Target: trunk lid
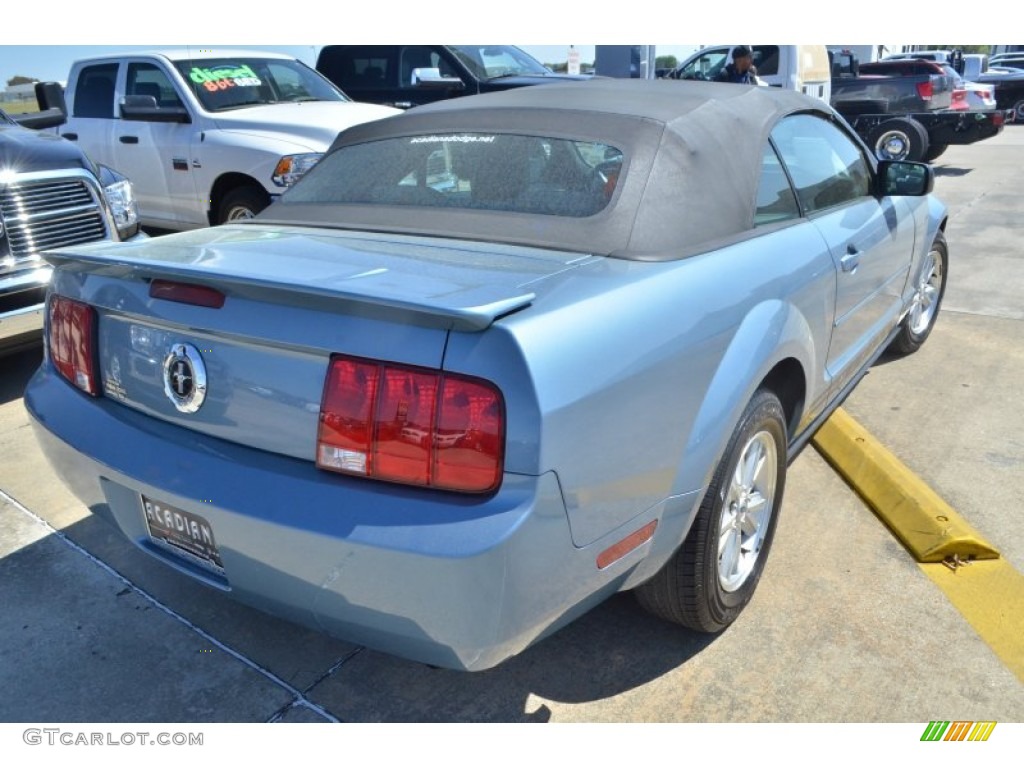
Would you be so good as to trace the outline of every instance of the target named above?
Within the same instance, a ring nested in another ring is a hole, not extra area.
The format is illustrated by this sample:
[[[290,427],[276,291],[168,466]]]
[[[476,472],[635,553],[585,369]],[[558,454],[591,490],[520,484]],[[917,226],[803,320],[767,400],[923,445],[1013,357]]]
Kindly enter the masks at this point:
[[[579,254],[431,239],[255,225],[233,225],[166,236],[143,243],[79,247],[45,254],[57,268],[53,288],[60,294],[89,303],[97,309],[101,388],[105,397],[146,414],[218,438],[309,461],[314,459],[320,403],[330,355],[336,353],[435,369],[442,368],[448,331],[480,332],[503,315],[529,305],[543,285],[595,258]],[[199,361],[184,372],[196,377],[196,365],[206,370],[206,397],[197,411],[183,410],[170,394],[169,356],[185,344]],[[212,287],[225,295],[223,307],[213,308],[150,297],[153,279]]]

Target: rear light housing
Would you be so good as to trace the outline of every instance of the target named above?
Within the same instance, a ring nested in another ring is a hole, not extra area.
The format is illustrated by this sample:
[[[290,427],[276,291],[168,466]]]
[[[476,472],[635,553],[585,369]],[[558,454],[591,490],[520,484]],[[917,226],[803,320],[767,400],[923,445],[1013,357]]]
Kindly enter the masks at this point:
[[[932,82],[929,79],[928,81],[920,82],[916,84],[918,95],[922,100],[929,101],[932,99],[934,90]]]
[[[505,414],[502,393],[492,384],[480,379],[439,371],[337,355],[331,357],[321,405],[316,456],[317,466],[325,470],[391,482],[466,493],[490,493],[499,487],[503,471]]]
[[[151,282],[149,294],[152,298],[162,299],[179,303],[218,309],[222,308],[225,302],[225,296],[223,292],[207,286],[156,279]]]
[[[967,91],[964,89],[957,89],[952,92],[950,109],[955,110],[968,110],[969,106],[967,100]]]
[[[77,388],[94,397],[100,395],[96,355],[97,347],[96,340],[97,314],[91,306],[51,293],[48,310],[49,314],[48,346],[50,359],[60,375]]]

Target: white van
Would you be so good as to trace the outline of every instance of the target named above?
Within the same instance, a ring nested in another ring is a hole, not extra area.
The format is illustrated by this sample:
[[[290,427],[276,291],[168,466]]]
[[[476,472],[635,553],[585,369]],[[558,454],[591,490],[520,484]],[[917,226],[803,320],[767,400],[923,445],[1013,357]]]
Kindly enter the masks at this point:
[[[988,55],[982,54],[963,54],[963,61],[964,67],[962,75],[965,80],[970,81],[976,81],[979,75],[988,70],[989,60]]]
[[[752,45],[753,61],[758,77],[769,85],[797,91],[816,97],[828,103],[831,96],[831,74],[826,46],[797,45],[791,46],[768,45]],[[733,45],[717,45],[703,48],[684,61],[670,76],[676,79],[695,80],[714,80],[719,72],[732,60]]]

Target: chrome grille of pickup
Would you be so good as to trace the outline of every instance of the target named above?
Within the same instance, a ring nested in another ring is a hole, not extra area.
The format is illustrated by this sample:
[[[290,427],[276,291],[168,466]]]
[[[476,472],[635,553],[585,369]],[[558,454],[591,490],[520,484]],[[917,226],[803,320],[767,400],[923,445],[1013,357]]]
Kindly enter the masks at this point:
[[[8,240],[11,257],[15,263],[32,260],[40,251],[104,239],[108,236],[105,221],[99,203],[87,183],[78,179],[60,179],[20,183],[14,182],[0,188],[0,215]]]

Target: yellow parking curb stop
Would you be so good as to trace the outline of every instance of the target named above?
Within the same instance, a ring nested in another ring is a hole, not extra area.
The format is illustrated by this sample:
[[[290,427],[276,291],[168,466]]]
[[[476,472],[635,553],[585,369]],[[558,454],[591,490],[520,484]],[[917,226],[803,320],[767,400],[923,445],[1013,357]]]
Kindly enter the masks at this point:
[[[906,466],[842,409],[838,409],[822,426],[813,439],[815,447],[893,532],[919,563],[937,563],[947,560],[960,561],[997,559],[1000,553],[991,545],[953,509]]]
[[[899,539],[918,562],[918,567],[934,583],[1007,667],[1024,683],[1024,577],[940,497],[843,410],[838,409],[812,439],[815,447]]]

